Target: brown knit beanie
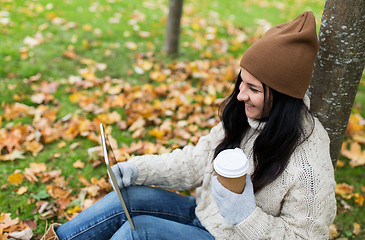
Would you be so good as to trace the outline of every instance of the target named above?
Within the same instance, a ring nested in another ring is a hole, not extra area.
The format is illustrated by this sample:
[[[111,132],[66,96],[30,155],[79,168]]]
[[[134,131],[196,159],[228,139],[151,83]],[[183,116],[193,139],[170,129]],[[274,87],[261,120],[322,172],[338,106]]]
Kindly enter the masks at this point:
[[[248,48],[241,59],[240,66],[246,70],[259,80],[268,86],[277,91],[296,98],[303,98],[310,83],[312,76],[314,62],[318,49],[318,41],[316,31],[316,27],[315,18],[312,12],[304,12],[291,22],[283,23],[273,27],[266,32],[261,39],[258,40]]]

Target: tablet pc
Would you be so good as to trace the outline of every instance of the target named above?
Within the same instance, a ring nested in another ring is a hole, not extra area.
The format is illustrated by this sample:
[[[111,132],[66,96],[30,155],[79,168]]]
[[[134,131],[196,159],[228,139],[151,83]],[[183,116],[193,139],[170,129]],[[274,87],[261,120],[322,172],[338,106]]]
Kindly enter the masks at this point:
[[[126,216],[133,230],[135,229],[135,227],[130,216],[128,209],[126,205],[122,194],[117,184],[116,178],[111,168],[114,164],[117,164],[113,151],[110,145],[107,137],[105,133],[104,127],[102,123],[100,123],[100,129],[102,146],[103,152],[108,174],[111,181],[110,182],[113,187],[114,190],[116,191],[121,203]]]

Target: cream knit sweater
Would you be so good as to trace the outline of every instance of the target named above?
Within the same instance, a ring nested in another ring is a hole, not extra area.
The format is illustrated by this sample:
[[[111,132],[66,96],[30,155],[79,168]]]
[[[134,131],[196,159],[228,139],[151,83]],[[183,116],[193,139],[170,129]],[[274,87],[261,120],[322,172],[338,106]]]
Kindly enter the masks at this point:
[[[135,157],[129,160],[137,166],[139,173],[135,185],[154,185],[176,190],[185,190],[196,188],[196,214],[203,226],[217,239],[312,239],[328,239],[328,228],[334,219],[336,212],[334,170],[331,163],[329,152],[329,137],[321,124],[316,118],[313,132],[308,139],[295,149],[284,172],[273,182],[255,194],[257,208],[247,219],[235,226],[228,226],[220,214],[211,192],[211,177],[215,175],[212,162],[214,150],[224,136],[224,131],[221,123],[214,127],[208,135],[201,138],[195,147],[190,145],[172,152],[160,155],[147,155]],[[251,128],[246,136],[251,136],[243,139],[241,147],[249,159],[252,173],[253,169],[252,147],[255,139],[262,128],[257,121],[249,120]],[[310,131],[312,125],[307,121],[305,125],[305,130]]]

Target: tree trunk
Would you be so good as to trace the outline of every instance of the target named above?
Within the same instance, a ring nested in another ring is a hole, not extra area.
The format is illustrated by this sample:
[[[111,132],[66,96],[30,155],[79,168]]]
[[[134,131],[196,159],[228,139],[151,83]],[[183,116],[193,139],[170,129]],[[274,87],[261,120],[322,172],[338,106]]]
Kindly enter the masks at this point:
[[[325,4],[319,35],[319,51],[315,63],[312,82],[309,90],[311,94],[311,109],[324,126],[328,133],[331,141],[330,147],[332,163],[336,166],[345,132],[360,80],[363,72],[365,61],[365,0],[327,0]]]
[[[163,48],[164,52],[169,55],[175,55],[178,53],[179,45],[180,29],[180,25],[182,13],[183,4],[183,0],[170,0],[169,3],[169,11],[168,15],[166,31],[164,47]]]

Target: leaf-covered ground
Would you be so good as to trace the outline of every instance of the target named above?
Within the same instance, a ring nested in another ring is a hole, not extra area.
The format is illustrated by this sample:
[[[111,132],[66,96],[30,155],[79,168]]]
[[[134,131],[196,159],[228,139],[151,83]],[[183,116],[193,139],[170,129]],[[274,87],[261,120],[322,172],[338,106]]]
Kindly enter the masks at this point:
[[[289,1],[253,0],[211,1],[205,0],[184,2],[179,56],[175,59],[166,57],[162,52],[169,1],[136,1],[104,0],[96,1],[46,0],[31,1],[0,0],[0,89],[1,93],[0,126],[0,238],[40,239],[48,223],[67,221],[111,190],[107,177],[100,147],[99,123],[104,122],[119,161],[124,161],[134,155],[162,153],[194,143],[219,121],[218,106],[229,93],[237,71],[239,58],[244,50],[271,26],[292,19],[305,10],[313,10],[319,24],[324,2],[316,0]],[[361,87],[349,126],[341,160],[336,170],[338,210],[338,215],[330,230],[332,238],[360,238],[364,236],[365,216],[363,209],[364,193],[364,154],[361,147],[365,144],[362,94]]]

